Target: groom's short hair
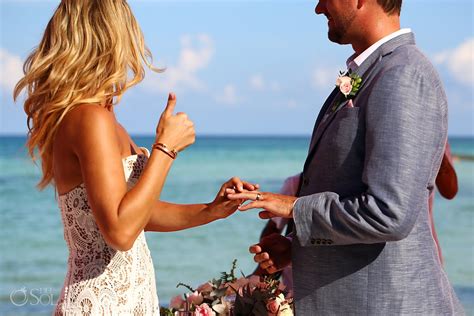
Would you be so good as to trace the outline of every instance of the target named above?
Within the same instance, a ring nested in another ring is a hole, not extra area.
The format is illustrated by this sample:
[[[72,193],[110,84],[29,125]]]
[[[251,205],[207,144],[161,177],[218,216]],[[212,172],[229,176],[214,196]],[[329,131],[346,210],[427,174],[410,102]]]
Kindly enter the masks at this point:
[[[390,15],[395,14],[396,14],[400,15],[402,3],[402,0],[377,0],[378,4],[383,8],[386,13]]]

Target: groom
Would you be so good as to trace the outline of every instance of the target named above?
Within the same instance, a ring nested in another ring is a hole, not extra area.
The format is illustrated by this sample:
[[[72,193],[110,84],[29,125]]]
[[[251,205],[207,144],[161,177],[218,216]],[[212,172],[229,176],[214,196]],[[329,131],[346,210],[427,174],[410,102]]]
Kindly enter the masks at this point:
[[[303,169],[298,198],[266,192],[246,192],[227,195],[232,199],[246,198],[254,201],[239,209],[262,208],[261,217],[268,218],[276,216],[294,218],[294,230],[291,239],[275,235],[250,248],[261,267],[272,274],[290,263],[290,247],[293,271],[296,312],[300,315],[444,315],[463,314],[462,308],[439,262],[435,244],[431,234],[427,201],[434,187],[447,136],[447,101],[438,75],[431,64],[416,46],[414,36],[409,29],[400,29],[401,0],[320,0],[316,7],[316,13],[325,15],[328,20],[328,38],[333,42],[352,45],[355,52],[348,60],[348,72],[325,102],[315,124],[308,155]]]

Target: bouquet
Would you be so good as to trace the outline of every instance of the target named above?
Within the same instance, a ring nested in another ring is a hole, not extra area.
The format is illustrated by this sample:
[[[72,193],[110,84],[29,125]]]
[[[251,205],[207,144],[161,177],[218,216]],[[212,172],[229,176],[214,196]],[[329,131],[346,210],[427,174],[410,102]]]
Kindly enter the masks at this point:
[[[168,316],[245,316],[251,315],[260,316],[293,316],[293,308],[292,299],[286,297],[283,286],[280,281],[270,276],[261,277],[254,275],[246,278],[242,272],[242,277],[238,278],[235,276],[236,264],[237,260],[234,259],[230,273],[222,272],[220,279],[214,279],[203,284],[195,289],[186,284],[180,283],[176,287],[186,287],[190,292],[172,298],[169,307],[161,309],[161,315]]]

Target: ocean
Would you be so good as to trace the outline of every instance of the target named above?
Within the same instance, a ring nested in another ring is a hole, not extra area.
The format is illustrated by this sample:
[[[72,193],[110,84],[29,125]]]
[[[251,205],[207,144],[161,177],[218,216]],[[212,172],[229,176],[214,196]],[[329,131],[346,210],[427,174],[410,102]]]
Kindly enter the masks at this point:
[[[0,218],[0,315],[51,315],[66,273],[67,252],[59,211],[53,190],[49,188],[40,192],[35,186],[40,176],[40,169],[31,162],[24,147],[25,138],[2,136],[0,140]],[[309,143],[309,137],[217,137],[198,137],[195,144],[180,154],[169,175],[162,196],[163,200],[179,203],[211,202],[221,184],[233,176],[260,184],[263,191],[278,191],[284,179],[301,171]],[[184,289],[175,287],[180,282],[196,286],[229,270],[234,259],[242,273],[250,274],[256,267],[248,251],[249,245],[257,242],[265,222],[259,219],[256,211],[236,213],[227,219],[218,221],[205,226],[174,233],[145,233],[153,257],[160,303],[167,305],[171,297],[183,293]],[[468,314],[474,315],[474,212],[474,138],[451,138],[450,142],[453,154],[463,157],[455,162],[459,185],[459,192],[453,200],[445,200],[437,194],[434,206],[435,222],[445,261],[445,270]],[[152,137],[135,136],[134,140],[138,145],[149,147],[153,141]]]

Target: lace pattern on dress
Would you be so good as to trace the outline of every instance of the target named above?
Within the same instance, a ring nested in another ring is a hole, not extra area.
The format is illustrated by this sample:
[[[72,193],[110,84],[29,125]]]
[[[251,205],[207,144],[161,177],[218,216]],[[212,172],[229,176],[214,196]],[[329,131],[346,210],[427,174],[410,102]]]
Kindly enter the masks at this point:
[[[82,184],[65,194],[60,196],[58,202],[60,207],[64,229],[64,237],[69,249],[68,268],[66,278],[54,314],[63,315],[159,315],[159,306],[156,290],[154,269],[151,256],[146,241],[143,230],[130,250],[122,252],[109,247],[105,241],[94,219],[89,203],[85,186]],[[128,189],[132,188],[139,178],[147,162],[147,156],[141,154],[129,156],[123,159],[124,168]]]

